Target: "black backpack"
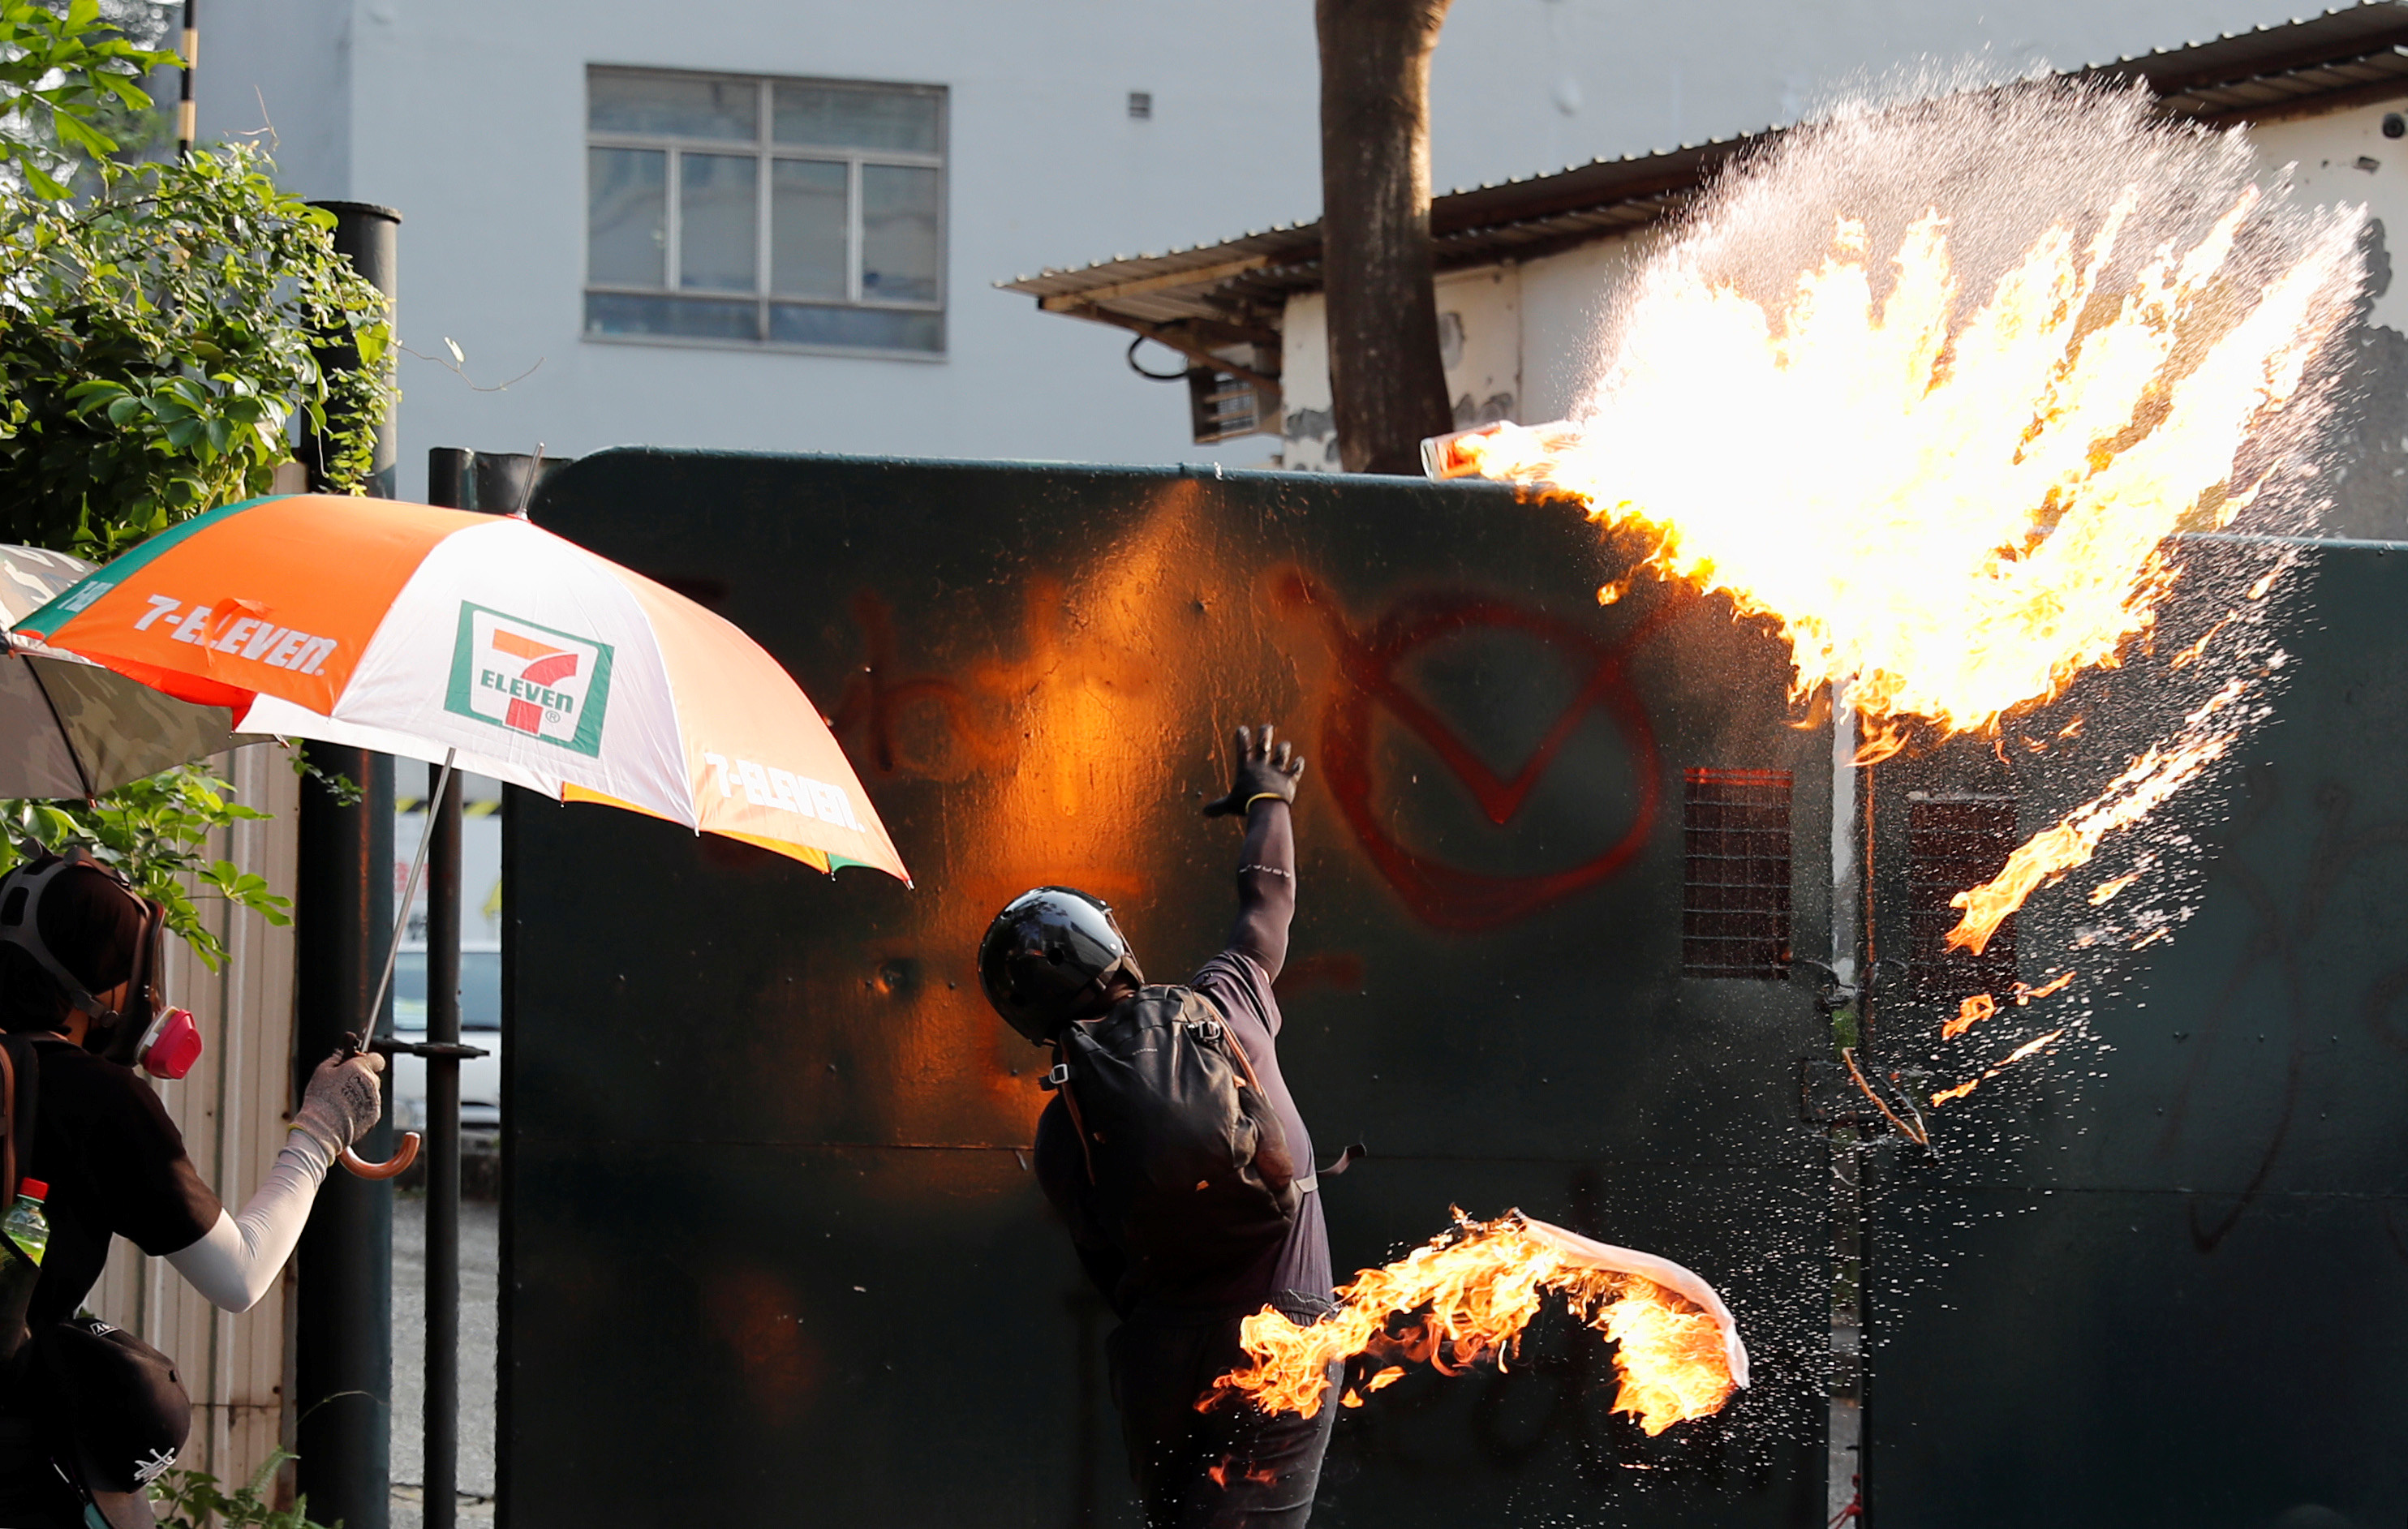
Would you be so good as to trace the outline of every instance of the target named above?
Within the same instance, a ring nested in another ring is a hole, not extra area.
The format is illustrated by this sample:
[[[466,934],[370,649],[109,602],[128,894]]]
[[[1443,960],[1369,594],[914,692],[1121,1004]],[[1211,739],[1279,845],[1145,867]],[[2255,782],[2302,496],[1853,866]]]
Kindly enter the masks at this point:
[[[1101,1020],[1068,1025],[1055,1042],[1056,1064],[1045,1083],[1057,1090],[1080,1141],[1098,1227],[1129,1261],[1131,1275],[1143,1282],[1177,1282],[1241,1263],[1283,1238],[1293,1225],[1301,1196],[1317,1187],[1309,1164],[1298,1173],[1283,1129],[1239,1039],[1218,1010],[1205,997],[1182,986],[1149,986],[1119,1003]]]
[[[0,1033],[0,1217],[13,1207],[24,1168],[31,1159],[39,1090],[39,1060],[34,1043],[24,1036]],[[25,1320],[38,1274],[32,1266],[11,1259],[7,1274],[0,1277],[0,1370],[12,1366],[29,1336]]]

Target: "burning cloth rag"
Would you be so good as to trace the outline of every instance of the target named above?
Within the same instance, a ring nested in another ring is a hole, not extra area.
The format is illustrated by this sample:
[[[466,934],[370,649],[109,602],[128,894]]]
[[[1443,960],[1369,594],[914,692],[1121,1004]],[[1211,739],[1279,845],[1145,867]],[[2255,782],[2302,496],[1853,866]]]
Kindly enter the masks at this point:
[[[1721,1334],[1730,1379],[1739,1389],[1750,1386],[1748,1357],[1735,1321],[1714,1287],[1689,1269],[1657,1255],[1601,1243],[1544,1222],[1524,1217],[1524,1228],[1530,1239],[1552,1248],[1567,1261],[1599,1269],[1640,1276],[1686,1299],[1712,1317]]]

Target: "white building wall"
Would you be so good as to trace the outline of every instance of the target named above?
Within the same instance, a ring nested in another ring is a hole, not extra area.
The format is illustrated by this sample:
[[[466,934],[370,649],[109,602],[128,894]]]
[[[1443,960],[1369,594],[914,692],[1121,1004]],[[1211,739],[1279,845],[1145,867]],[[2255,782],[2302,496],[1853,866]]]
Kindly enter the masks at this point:
[[[1971,64],[1993,77],[2082,66],[2315,14],[2336,0],[2303,7],[2276,0],[2021,0],[2014,4],[1952,0],[1736,0],[1710,5],[1695,0],[1455,0],[1432,70],[1433,183],[1444,189],[1525,176],[1598,158],[1642,153],[1797,121],[1855,79],[1875,79],[1924,60]]]
[[[614,443],[953,456],[1258,463],[1276,443],[1262,437],[1205,449],[1188,442],[1184,390],[1132,377],[1121,331],[1051,316],[990,283],[1039,269],[1201,242],[1318,214],[1316,73],[1311,7],[1293,0],[1229,0],[1204,10],[1162,0],[1040,0],[1010,7],[923,0],[860,6],[824,0],[695,0],[668,9],[626,0],[223,0],[206,10],[200,92],[204,138],[273,129],[287,184],[308,195],[380,202],[400,208],[403,339],[429,358],[453,337],[468,353],[467,381],[427,360],[403,360],[402,491],[420,494],[430,445],[582,454]],[[584,69],[593,62],[941,84],[951,89],[948,354],[939,362],[589,342],[581,337]],[[2073,64],[2286,18],[2277,0],[2052,0],[1983,8],[1954,0],[1640,5],[1628,0],[1457,0],[1434,65],[1434,179],[1441,187],[1522,175],[1790,120],[1850,72],[1984,50],[2003,65]],[[1130,91],[1153,93],[1151,121],[1127,117]],[[1531,388],[1559,397],[1561,381],[1534,374]]]
[[[275,123],[292,187],[307,195],[380,202],[399,208],[402,336],[423,357],[457,339],[479,386],[538,368],[505,392],[480,393],[436,364],[403,360],[402,492],[423,493],[426,448],[441,445],[580,455],[615,443],[952,456],[1175,461],[1214,454],[1188,443],[1185,389],[1140,381],[1124,367],[1125,332],[1039,313],[1026,296],[992,290],[996,279],[1199,239],[1317,205],[1312,8],[1283,0],[1235,0],[1210,10],[1081,0],[1013,7],[910,0],[864,7],[816,0],[699,0],[670,9],[620,0],[315,0],[311,6],[231,0],[208,13],[200,91],[205,138]],[[934,362],[583,340],[585,67],[595,63],[940,84],[950,88],[948,354]],[[1220,450],[1233,464],[1262,460],[1267,441]],[[1129,92],[1152,93],[1152,120],[1128,117]],[[352,83],[330,105],[320,83],[335,76]]]
[[[2269,168],[2290,166],[2294,179],[2294,200],[2309,205],[2363,204],[2383,228],[2387,246],[2408,234],[2408,136],[2386,138],[2381,129],[2385,117],[2408,113],[2408,98],[2253,129],[2252,137]],[[2372,322],[2396,331],[2408,331],[2408,287],[2387,279],[2388,265],[2378,264],[2373,284],[2379,289],[2369,315]]]

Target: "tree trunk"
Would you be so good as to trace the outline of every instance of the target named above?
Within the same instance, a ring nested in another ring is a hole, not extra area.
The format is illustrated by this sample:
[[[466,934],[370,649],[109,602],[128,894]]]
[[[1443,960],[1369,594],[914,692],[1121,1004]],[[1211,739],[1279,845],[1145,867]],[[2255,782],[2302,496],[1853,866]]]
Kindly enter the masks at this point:
[[[1451,0],[1315,0],[1320,61],[1324,250],[1329,367],[1341,465],[1349,472],[1412,474],[1419,470],[1419,441],[1454,427],[1440,350],[1429,231],[1430,194],[1427,119],[1428,67]]]

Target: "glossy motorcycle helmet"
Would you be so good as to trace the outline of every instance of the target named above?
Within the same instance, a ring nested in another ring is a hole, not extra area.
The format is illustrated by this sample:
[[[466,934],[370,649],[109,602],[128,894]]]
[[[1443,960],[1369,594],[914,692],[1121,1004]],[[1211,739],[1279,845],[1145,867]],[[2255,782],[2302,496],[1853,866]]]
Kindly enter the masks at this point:
[[[200,1057],[203,1042],[189,1010],[161,1007],[157,988],[163,966],[164,905],[140,895],[122,875],[73,850],[64,856],[45,854],[27,861],[0,879],[0,943],[22,950],[57,985],[70,1006],[89,1018],[85,1047],[104,1057],[166,1079],[182,1079]],[[108,1007],[50,947],[42,931],[44,897],[60,895],[68,877],[97,877],[106,887],[103,895],[122,897],[135,932],[122,1009]]]
[[[1074,888],[1040,887],[1018,895],[997,914],[981,941],[978,959],[980,980],[987,1000],[1011,1027],[1036,1044],[1050,1045],[1064,1024],[1080,1016],[1113,974],[1124,971],[1136,980],[1143,980],[1126,938],[1119,929],[1107,904]]]

